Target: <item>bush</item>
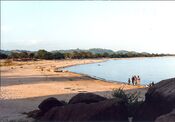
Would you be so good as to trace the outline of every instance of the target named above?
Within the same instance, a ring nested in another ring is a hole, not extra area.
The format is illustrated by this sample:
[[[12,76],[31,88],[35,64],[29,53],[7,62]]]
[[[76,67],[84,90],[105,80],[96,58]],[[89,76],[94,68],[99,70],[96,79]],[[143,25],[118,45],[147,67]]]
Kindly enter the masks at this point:
[[[112,96],[116,98],[118,98],[125,102],[126,103],[128,103],[128,98],[127,94],[125,94],[124,90],[120,88],[118,89],[114,89],[113,92]]]
[[[122,88],[118,88],[120,89],[114,89],[112,96],[116,98],[118,98],[122,100],[125,104],[128,110],[128,116],[134,116],[137,110],[138,107],[139,109],[139,107],[143,102],[144,101],[139,101],[140,96],[140,92],[136,92],[128,94],[126,94]]]
[[[139,102],[140,94],[140,92],[136,92],[128,94],[126,94],[122,88],[118,88],[120,89],[114,89],[112,96],[116,98],[119,98],[128,104]]]
[[[0,52],[0,59],[7,59],[9,57],[7,55]]]

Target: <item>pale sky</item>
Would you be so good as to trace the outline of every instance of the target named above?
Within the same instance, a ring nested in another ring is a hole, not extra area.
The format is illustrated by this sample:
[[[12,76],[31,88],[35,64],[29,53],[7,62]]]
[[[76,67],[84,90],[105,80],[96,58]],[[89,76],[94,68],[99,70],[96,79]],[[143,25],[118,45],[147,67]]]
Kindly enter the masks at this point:
[[[49,51],[53,50],[68,49],[81,48],[79,49],[100,48],[111,49],[115,51],[118,50],[129,50],[142,52],[159,53],[175,53],[175,1],[104,1],[41,1],[1,1],[1,49],[10,50],[17,49],[32,50],[45,49]]]

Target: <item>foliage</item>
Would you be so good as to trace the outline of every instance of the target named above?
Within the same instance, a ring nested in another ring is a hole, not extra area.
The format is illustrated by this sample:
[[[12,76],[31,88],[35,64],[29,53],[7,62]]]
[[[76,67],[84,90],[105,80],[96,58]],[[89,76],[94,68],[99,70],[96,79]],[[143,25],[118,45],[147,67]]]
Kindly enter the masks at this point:
[[[13,58],[19,58],[20,56],[19,55],[21,54],[14,52],[12,52],[10,57]]]
[[[1,53],[0,53],[0,59],[5,59],[9,57],[5,54]]]
[[[140,97],[140,93],[139,92],[129,93],[131,94],[126,94],[122,88],[118,88],[120,89],[114,89],[112,96],[116,98],[120,98],[121,99],[128,104],[134,103],[138,102]]]
[[[0,53],[0,59],[5,58],[21,59],[25,58],[34,59],[34,58],[41,59],[74,59],[78,59],[95,58],[120,58],[137,57],[146,57],[161,56],[165,56],[165,54],[152,54],[144,52],[143,53],[139,53],[132,51],[126,51],[124,50],[115,52],[111,50],[101,49],[100,49],[96,48],[98,49],[82,50],[78,49],[74,50],[64,50],[49,52],[45,50],[42,49],[35,52],[25,51],[20,51],[18,50],[14,52],[11,52],[9,56],[5,54]]]
[[[48,57],[48,52],[45,50],[38,50],[37,54],[36,52],[36,57],[40,59],[47,59]]]
[[[118,88],[120,89],[114,89],[112,96],[116,98],[118,98],[122,100],[124,102],[128,109],[128,116],[134,116],[138,107],[143,103],[143,101],[139,101],[140,96],[140,92],[136,92],[128,94],[126,94],[122,88]]]
[[[125,94],[124,90],[120,88],[118,89],[114,89],[112,96],[116,98],[119,98],[126,103],[128,103],[128,98],[127,94]]]
[[[53,52],[52,54],[52,58],[55,59],[64,59],[65,58],[64,54],[63,54],[59,52]]]

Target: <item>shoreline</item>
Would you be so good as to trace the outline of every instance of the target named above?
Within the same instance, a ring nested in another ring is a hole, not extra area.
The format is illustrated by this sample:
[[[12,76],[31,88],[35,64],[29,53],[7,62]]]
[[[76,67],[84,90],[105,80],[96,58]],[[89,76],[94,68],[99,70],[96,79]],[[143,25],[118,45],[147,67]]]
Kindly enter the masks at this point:
[[[88,77],[95,80],[99,80],[105,82],[119,84],[128,84],[125,82],[116,81],[108,80],[95,76],[93,76],[86,74],[74,72],[67,70],[64,69],[67,68],[77,66],[89,64],[93,64],[102,63],[110,60],[114,60],[110,58],[109,59],[105,59],[105,57],[103,61],[103,58],[101,59],[98,60],[102,60],[102,61],[90,63],[82,64],[78,64],[67,66],[60,68],[57,69],[60,70],[61,70],[76,74],[82,75],[83,76]]]
[[[104,82],[118,84],[124,84],[129,85],[127,83],[123,81],[124,82],[120,81],[115,81],[109,80],[95,76],[87,75],[89,74],[78,73],[66,70],[63,69],[67,68],[77,66],[89,64],[93,64],[102,63],[106,62],[110,60],[114,60],[112,59],[114,58],[106,58],[108,59],[104,58],[100,58],[99,60],[103,60],[102,61],[90,63],[82,64],[78,64],[67,66],[66,67],[58,68],[58,70],[61,69],[59,70],[67,71],[71,73],[78,74],[83,76],[88,77],[95,80],[99,80]],[[122,58],[118,58],[120,59],[114,59],[115,60],[122,60]],[[144,85],[139,85],[137,86],[141,86],[146,87]],[[126,59],[125,57],[124,59]]]
[[[91,59],[94,60],[102,60],[98,62],[99,61],[95,62],[91,62],[83,64],[76,64],[62,67],[58,67],[58,69],[62,69],[70,67],[82,65],[91,64],[99,63],[108,61],[109,60],[111,59],[102,58],[98,58],[100,59]],[[77,60],[88,60],[86,59],[74,59]],[[71,60],[73,60],[72,58]],[[66,60],[67,60],[67,59],[66,58]]]
[[[124,84],[129,85],[125,82],[116,81],[108,80],[95,76],[93,76],[86,74],[73,72],[72,71],[68,71],[68,72],[81,75],[87,77],[92,78],[90,79],[98,80],[109,83],[120,84]],[[142,86],[141,84],[140,86]]]
[[[62,68],[58,68],[60,69],[64,71],[64,70],[72,73],[79,74],[84,76],[89,77],[93,79],[100,80],[106,82],[120,84],[129,84],[127,82],[121,81],[112,80],[108,80],[104,78],[102,78],[95,76],[82,73],[73,72],[73,71],[66,70],[63,68],[67,68],[81,65],[87,65],[85,64],[76,64],[78,65],[73,65],[64,67]],[[138,59],[143,59],[148,58],[146,59],[154,58],[158,58],[171,57],[175,57],[175,56],[157,56],[153,57],[137,57],[123,58],[101,58],[104,59],[103,61],[91,63],[86,63],[89,64],[97,64],[102,62],[102,63],[106,62],[110,60],[123,60]],[[145,84],[135,85],[138,86],[148,87],[149,83],[147,84]],[[132,85],[131,83],[130,85]],[[135,86],[134,84],[133,86]]]
[[[96,63],[100,62],[107,61],[107,59],[100,59],[96,60],[92,59],[86,59],[80,60],[74,59],[76,60],[66,60],[50,61],[44,60],[35,62],[29,65],[28,64],[17,66],[7,66],[1,67],[1,82],[0,111],[1,109],[0,118],[2,120],[19,120],[21,116],[26,119],[24,115],[21,115],[21,113],[30,111],[35,109],[43,99],[50,97],[54,97],[58,99],[58,100],[62,100],[69,101],[70,98],[76,94],[81,93],[85,93],[89,92],[93,93],[110,98],[112,93],[113,89],[123,88],[126,92],[130,92],[141,91],[141,96],[144,100],[144,96],[148,88],[141,86],[135,86],[129,85],[122,83],[115,83],[103,80],[90,77],[86,75],[69,72],[55,72],[51,69],[60,68],[73,65],[78,65],[90,63]]]
[[[12,65],[2,65],[2,63],[6,60],[8,59],[0,59],[1,64],[0,67],[16,66],[29,65],[31,65],[40,61],[64,61],[79,60],[103,60],[98,62],[104,62],[110,60],[123,60],[127,59],[125,60],[131,59],[135,59],[150,58],[155,58],[170,57],[175,57],[175,56],[155,56],[153,57],[133,57],[119,58],[92,58],[78,59],[58,59],[54,60],[56,59],[51,60],[47,60],[41,59],[34,61],[33,60],[27,61],[11,61],[16,63],[13,64],[12,62]],[[65,68],[78,65],[84,65],[82,64],[75,64],[71,65],[62,67],[59,68]],[[91,62],[93,63],[89,62],[91,63],[87,63],[85,64],[99,63],[97,62]]]

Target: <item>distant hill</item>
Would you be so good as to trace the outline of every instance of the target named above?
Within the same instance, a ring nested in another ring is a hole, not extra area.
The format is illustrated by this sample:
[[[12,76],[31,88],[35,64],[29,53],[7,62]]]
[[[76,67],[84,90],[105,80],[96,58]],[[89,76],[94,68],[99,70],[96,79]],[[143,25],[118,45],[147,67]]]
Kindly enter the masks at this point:
[[[1,50],[0,51],[1,54],[11,55],[11,51]]]
[[[94,54],[100,54],[107,53],[111,54],[116,53],[112,50],[108,49],[94,48],[91,48],[93,49],[89,49],[88,51]]]
[[[121,50],[117,51],[116,50],[116,54],[126,54],[130,53],[131,54],[139,54],[139,52],[133,51]],[[148,52],[147,54],[149,54]]]
[[[114,53],[118,54],[126,54],[130,51],[123,50],[119,50]]]
[[[29,52],[29,53],[33,51],[23,50],[0,50],[1,55],[2,54],[5,54],[9,56],[10,54],[11,56],[11,53],[15,52],[15,53],[28,52]]]
[[[67,50],[56,50],[51,52],[54,52],[59,51],[61,53],[71,53],[75,51],[78,52],[88,52],[88,50],[76,49],[71,49]]]
[[[54,52],[67,53],[71,53],[75,51],[78,52],[91,52],[93,54],[103,54],[105,53],[112,54],[127,55],[127,54],[132,55],[130,54],[135,55],[140,55],[138,54],[147,55],[151,55],[150,53],[144,52],[140,52],[142,53],[134,51],[121,50],[115,51],[108,49],[97,48],[93,48],[86,50],[81,49],[77,48],[77,49],[61,50],[55,50],[50,52]],[[28,53],[32,52],[36,52],[35,51],[23,50],[0,50],[1,55],[2,54],[11,55],[12,52],[18,52],[16,53],[25,52],[30,52]],[[175,54],[159,54],[162,55],[175,55]]]
[[[62,53],[71,53],[75,51],[78,52],[90,52],[94,54],[100,54],[107,53],[111,54],[116,53],[114,51],[107,49],[95,48],[91,48],[93,49],[84,50],[80,49],[76,49],[64,50],[56,50],[51,52],[53,52],[58,51]]]
[[[20,52],[18,53],[23,52],[30,52],[32,51],[24,50],[11,50],[11,52],[18,52],[16,53]]]

